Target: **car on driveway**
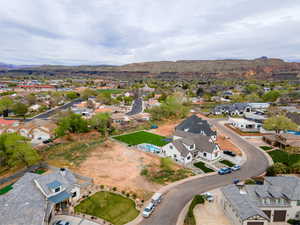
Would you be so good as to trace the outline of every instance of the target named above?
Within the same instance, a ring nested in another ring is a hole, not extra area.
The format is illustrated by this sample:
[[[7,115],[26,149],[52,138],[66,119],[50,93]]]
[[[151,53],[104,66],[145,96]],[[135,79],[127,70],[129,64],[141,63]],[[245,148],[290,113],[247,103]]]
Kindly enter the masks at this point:
[[[142,214],[144,218],[145,217],[146,218],[150,216],[152,213],[155,207],[153,203],[149,203],[145,208]]]
[[[53,225],[71,225],[71,223],[67,221],[59,220],[55,222],[54,221]]]
[[[208,201],[211,202],[214,200],[214,196],[209,192],[206,192],[201,195]]]
[[[234,157],[237,155],[233,152],[228,150],[224,150],[223,153],[224,154]]]
[[[225,168],[222,168],[218,170],[218,174],[223,175],[228,174],[232,172],[232,169],[228,167],[223,167]]]
[[[238,165],[235,165],[232,167],[231,168],[232,171],[237,171],[241,169],[242,168]]]

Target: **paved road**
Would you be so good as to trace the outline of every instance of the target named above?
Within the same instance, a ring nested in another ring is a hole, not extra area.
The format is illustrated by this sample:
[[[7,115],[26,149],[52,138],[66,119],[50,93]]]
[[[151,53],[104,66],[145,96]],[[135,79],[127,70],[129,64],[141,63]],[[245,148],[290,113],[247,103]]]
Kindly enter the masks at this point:
[[[143,111],[143,105],[142,107],[143,101],[142,103],[142,98],[136,98],[133,103],[131,111],[126,114],[132,116],[130,115],[134,115],[140,113]]]
[[[155,211],[149,218],[143,220],[140,224],[143,225],[175,225],[177,221],[179,215],[184,206],[192,199],[194,195],[199,194],[220,187],[231,184],[234,178],[238,178],[242,180],[246,179],[250,177],[261,175],[265,171],[268,166],[268,162],[266,156],[262,152],[252,145],[227,128],[217,122],[217,119],[210,122],[213,124],[227,136],[238,146],[243,149],[247,156],[247,161],[242,167],[240,171],[231,174],[225,175],[213,175],[204,177],[194,180],[188,182],[177,186],[166,194],[162,202]]]
[[[48,119],[48,118],[62,110],[72,107],[73,105],[81,102],[83,100],[80,98],[78,98],[70,102],[58,107],[53,109],[40,114],[32,118],[26,119],[25,122],[27,122],[31,121],[35,119]]]

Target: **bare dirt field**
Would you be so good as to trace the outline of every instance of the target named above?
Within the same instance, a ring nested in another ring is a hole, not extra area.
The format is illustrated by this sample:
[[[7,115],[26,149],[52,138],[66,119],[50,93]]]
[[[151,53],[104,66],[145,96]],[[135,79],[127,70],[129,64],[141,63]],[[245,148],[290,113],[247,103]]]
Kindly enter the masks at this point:
[[[217,136],[217,140],[216,142],[220,147],[223,150],[229,150],[237,154],[238,155],[242,155],[242,153],[240,149],[229,140],[231,139],[228,139],[223,136],[222,136],[219,132]]]
[[[157,129],[153,129],[149,131],[155,134],[168,137],[168,136],[172,136],[175,130],[175,127],[183,120],[177,120],[173,121],[167,121],[164,123],[160,125],[159,124]]]
[[[137,150],[133,148],[129,148],[120,143],[109,140],[97,147],[91,153],[86,160],[81,163],[79,167],[75,171],[79,174],[93,178],[95,184],[103,185],[107,185],[111,187],[116,187],[120,190],[128,191],[132,191],[138,194],[139,196],[144,197],[157,190],[161,187],[160,185],[151,183],[144,177],[140,175],[141,169],[146,165],[156,163],[158,166],[160,162],[159,157],[154,155]]]

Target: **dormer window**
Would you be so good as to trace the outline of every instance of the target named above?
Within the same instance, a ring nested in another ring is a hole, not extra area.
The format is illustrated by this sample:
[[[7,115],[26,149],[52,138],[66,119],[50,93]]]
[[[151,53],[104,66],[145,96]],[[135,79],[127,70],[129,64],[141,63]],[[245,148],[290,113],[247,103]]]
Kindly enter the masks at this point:
[[[54,193],[57,193],[61,191],[62,189],[62,184],[58,181],[56,180],[48,184],[47,183],[47,187]]]

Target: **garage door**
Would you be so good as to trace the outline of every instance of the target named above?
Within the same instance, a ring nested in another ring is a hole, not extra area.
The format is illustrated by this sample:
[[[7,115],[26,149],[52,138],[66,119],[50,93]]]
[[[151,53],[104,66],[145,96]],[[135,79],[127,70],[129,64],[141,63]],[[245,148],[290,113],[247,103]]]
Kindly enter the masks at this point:
[[[286,210],[275,210],[274,213],[273,222],[284,222],[286,219]]]
[[[263,225],[265,223],[263,222],[248,222],[247,225]]]

